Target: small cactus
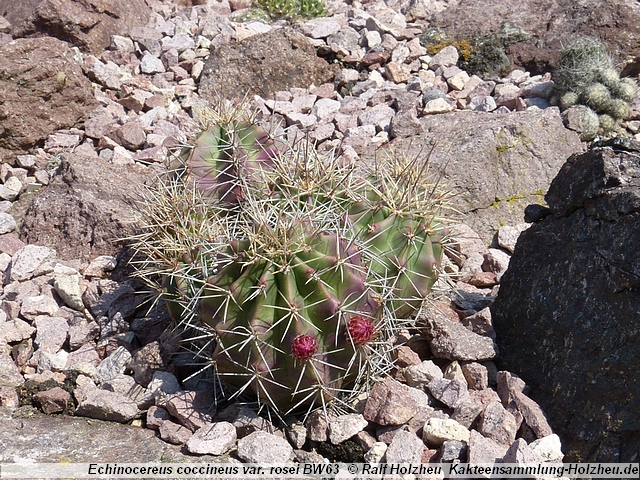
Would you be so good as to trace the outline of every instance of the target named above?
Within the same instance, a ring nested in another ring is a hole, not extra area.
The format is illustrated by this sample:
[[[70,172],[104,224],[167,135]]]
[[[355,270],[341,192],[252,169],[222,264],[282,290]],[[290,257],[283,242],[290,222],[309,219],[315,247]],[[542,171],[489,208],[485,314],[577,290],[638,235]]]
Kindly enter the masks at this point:
[[[583,127],[587,126],[581,136],[583,140],[591,141],[598,135],[604,137],[615,135],[620,129],[620,122],[628,117],[631,104],[637,94],[638,88],[634,79],[621,77],[614,59],[600,40],[592,37],[575,39],[562,50],[560,60],[554,74],[554,79],[561,90],[560,105],[562,110],[580,105],[590,110],[593,114],[582,111]],[[594,129],[592,124],[598,118],[598,125]]]
[[[326,6],[323,0],[255,0],[254,7],[266,12],[270,18],[274,20],[279,19],[283,19],[294,20],[300,18],[304,19],[325,16],[327,12]]]

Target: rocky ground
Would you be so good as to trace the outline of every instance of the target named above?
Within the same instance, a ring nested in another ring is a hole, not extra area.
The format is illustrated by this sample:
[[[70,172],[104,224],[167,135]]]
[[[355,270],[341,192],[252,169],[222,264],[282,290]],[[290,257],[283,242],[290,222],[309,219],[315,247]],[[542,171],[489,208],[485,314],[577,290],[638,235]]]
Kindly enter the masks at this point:
[[[574,151],[582,150],[572,118],[549,104],[554,85],[550,74],[533,75],[517,68],[504,78],[484,79],[457,68],[458,51],[451,46],[430,57],[418,38],[430,13],[446,10],[447,2],[329,2],[330,16],[300,24],[293,33],[284,33],[284,22],[246,21],[248,1],[225,1],[193,6],[154,0],[147,24],[127,29],[128,34],[110,35],[108,48],[92,45],[81,50],[52,37],[11,42],[12,24],[0,17],[3,62],[37,48],[59,74],[48,76],[54,104],[31,105],[32,110],[54,108],[56,116],[34,115],[38,127],[25,126],[12,145],[0,143],[0,151],[15,154],[0,168],[0,270],[4,276],[0,315],[0,406],[9,426],[7,438],[0,435],[0,461],[80,459],[67,452],[41,456],[12,440],[16,430],[35,411],[104,420],[155,430],[158,437],[192,455],[215,455],[247,462],[315,461],[361,459],[371,462],[504,461],[558,461],[563,458],[560,442],[522,380],[496,367],[497,349],[489,311],[518,236],[528,226],[514,221],[499,230],[492,249],[484,229],[479,234],[465,224],[457,227],[458,246],[447,267],[457,278],[454,293],[434,304],[416,320],[417,329],[399,334],[395,377],[378,382],[354,414],[326,418],[319,414],[281,426],[236,403],[216,410],[211,392],[198,376],[182,383],[175,338],[164,332],[169,322],[161,306],[151,310],[140,308],[139,285],[125,277],[114,239],[132,230],[115,205],[163,168],[170,148],[195,132],[194,107],[238,85],[226,83],[224,47],[268,31],[281,46],[285,34],[290,42],[308,42],[313,52],[306,86],[251,81],[251,100],[266,120],[285,126],[290,141],[305,135],[322,151],[336,150],[349,161],[358,161],[379,147],[407,137],[425,134],[424,119],[457,111],[474,111],[498,117],[518,112],[536,119],[554,117],[554,129],[571,133]],[[69,224],[55,216],[70,206],[57,203],[65,194],[79,199],[80,218]],[[78,194],[77,184],[112,184],[99,203],[89,189]],[[640,102],[636,101],[626,128],[640,139]],[[4,107],[25,101],[7,90]],[[61,231],[70,238],[52,248],[53,238]],[[333,71],[335,81],[322,81],[326,71]],[[17,132],[9,117],[3,128]],[[58,128],[82,120],[82,127]],[[42,144],[33,152],[21,145]],[[85,158],[84,166],[72,162],[72,158]],[[120,228],[114,232],[104,226],[110,222]],[[86,220],[101,215],[101,224]],[[111,177],[110,167],[123,167]]]

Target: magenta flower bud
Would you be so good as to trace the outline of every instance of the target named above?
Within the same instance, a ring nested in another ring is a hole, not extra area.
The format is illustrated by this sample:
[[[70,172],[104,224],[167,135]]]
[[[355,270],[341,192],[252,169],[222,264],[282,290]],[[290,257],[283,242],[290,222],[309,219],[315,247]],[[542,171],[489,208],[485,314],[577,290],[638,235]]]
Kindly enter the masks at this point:
[[[312,357],[316,352],[318,348],[316,340],[312,337],[308,335],[298,335],[293,341],[291,345],[291,352],[294,357],[298,360],[306,360]]]
[[[371,320],[363,316],[359,315],[350,319],[347,325],[348,334],[355,345],[361,345],[370,341],[373,336],[375,329]]]

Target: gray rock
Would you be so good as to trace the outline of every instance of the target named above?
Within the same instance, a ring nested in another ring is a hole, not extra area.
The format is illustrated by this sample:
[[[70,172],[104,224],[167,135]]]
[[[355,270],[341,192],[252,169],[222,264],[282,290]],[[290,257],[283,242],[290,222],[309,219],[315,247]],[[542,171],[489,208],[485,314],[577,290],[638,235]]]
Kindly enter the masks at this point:
[[[313,83],[319,85],[333,81],[336,70],[325,61],[317,57],[314,47],[303,35],[290,29],[276,29],[264,34],[255,35],[238,42],[233,42],[215,49],[206,62],[200,78],[199,95],[205,99],[213,100],[218,94],[225,98],[259,95],[263,98],[273,98],[277,91],[287,90],[291,87],[299,87],[306,88]],[[261,64],[262,69],[255,69],[255,64]]]
[[[147,386],[144,396],[140,400],[143,405],[152,404],[159,406],[165,405],[167,397],[172,394],[182,391],[178,379],[171,373],[163,371],[155,371],[153,374],[152,379]]]
[[[109,381],[120,374],[123,374],[132,357],[128,350],[124,347],[120,346],[111,354],[106,358],[100,362],[94,375],[93,379],[98,384]]]
[[[338,32],[341,30],[341,25],[332,18],[317,18],[302,24],[302,30],[305,35],[314,39],[325,38]]]
[[[510,395],[518,410],[522,415],[527,425],[531,428],[535,435],[539,438],[545,437],[553,433],[545,414],[537,403],[518,390],[510,389]]]
[[[486,307],[474,314],[461,319],[460,323],[473,332],[479,335],[488,337],[494,340],[497,338],[493,328],[490,308]]]
[[[176,423],[170,420],[165,420],[160,425],[158,429],[160,436],[163,440],[176,445],[183,445],[192,437],[192,431],[188,428],[182,425]]]
[[[285,463],[291,459],[293,453],[293,449],[285,439],[268,433],[263,431],[256,431],[238,441],[237,448],[238,457],[248,463],[264,463],[268,464]]]
[[[417,411],[417,405],[415,400],[409,393],[409,387],[389,378],[376,382],[368,396],[363,414],[366,420],[377,423],[380,425],[399,425],[407,422]]]
[[[328,47],[334,52],[339,55],[353,55],[357,57],[362,56],[364,52],[361,51],[359,44],[360,36],[357,31],[350,27],[346,27],[335,33],[329,36],[326,40]]]
[[[305,425],[307,429],[307,436],[310,440],[320,442],[326,442],[328,438],[328,426],[330,421],[335,417],[329,416],[329,412],[325,413],[321,408],[311,413],[307,418]]]
[[[513,253],[515,249],[516,244],[519,237],[522,232],[529,228],[530,224],[521,223],[514,226],[507,226],[501,227],[498,231],[497,238],[499,246],[507,250],[511,253]]]
[[[240,463],[227,457],[197,457],[180,453],[180,448],[162,441],[153,430],[111,422],[96,420],[89,421],[85,418],[62,415],[53,415],[36,414],[27,418],[7,415],[6,411],[0,413],[0,421],[3,427],[0,431],[0,442],[3,446],[0,460],[4,463],[22,459],[38,462],[59,462],[62,455],[73,454],[74,461],[90,463],[98,458],[107,463],[161,463],[168,462],[189,463],[206,461],[210,463],[227,462]]]
[[[364,455],[364,461],[370,464],[376,464],[381,463],[385,455],[388,448],[387,444],[383,442],[375,442]]]
[[[306,442],[307,436],[307,427],[300,423],[293,423],[292,425],[288,426],[286,430],[286,434],[287,438],[294,448],[299,449],[303,447]]]
[[[426,423],[423,430],[423,440],[429,446],[433,446],[437,447],[448,440],[456,440],[468,443],[470,438],[470,433],[468,429],[454,420],[450,419],[434,418],[430,418]]]
[[[16,6],[9,0],[1,0],[0,5],[0,13],[6,16],[13,26],[13,37],[39,36],[43,35],[58,38],[85,51],[89,51],[98,54],[104,51],[111,44],[111,36],[116,33],[125,34],[135,27],[144,25],[149,19],[151,14],[151,8],[142,0],[134,0],[120,6],[101,4],[93,0],[83,3],[66,0],[53,2],[38,0],[22,4],[20,8],[10,8]]]
[[[172,49],[176,49],[180,53],[190,49],[195,49],[195,42],[192,36],[188,34],[184,33],[179,33],[172,37],[164,37],[161,42],[162,50],[165,51]]]
[[[362,430],[369,424],[362,414],[348,414],[346,415],[342,415],[329,422],[328,429],[329,438],[330,442],[336,445],[342,443],[355,435]]]
[[[230,422],[218,422],[204,426],[199,429],[190,437],[186,443],[186,448],[190,453],[199,454],[221,455],[225,453],[234,446],[237,439],[236,429]]]
[[[31,245],[26,245],[15,253],[12,258],[10,277],[10,281],[24,281],[33,277],[36,272],[46,264],[52,262],[56,256],[56,250],[45,246]]]
[[[63,129],[73,127],[87,118],[96,105],[92,92],[91,82],[83,74],[80,62],[75,60],[75,54],[68,43],[45,36],[41,38],[18,39],[0,44],[0,88],[3,92],[3,109],[6,114],[2,121],[2,133],[0,139],[0,155],[5,163],[12,165],[16,156],[27,153],[31,149],[42,145],[50,134]],[[7,0],[1,0],[0,10],[11,15],[29,10],[28,4],[22,4],[27,8],[15,8],[15,4]],[[36,111],[41,113],[34,115]]]
[[[84,59],[83,69],[87,72],[87,76],[96,82],[111,90],[119,90],[123,84],[131,79],[131,75],[115,63],[110,61],[104,63],[92,56],[89,56]]]
[[[562,447],[559,435],[554,434],[550,434],[534,441],[529,444],[529,446],[537,456],[546,462],[561,462],[564,456],[562,452]]]
[[[585,154],[570,157],[554,181],[545,197],[552,213],[522,233],[508,270],[502,278],[500,292],[492,311],[505,368],[526,379],[535,394],[532,399],[537,401],[561,438],[568,461],[632,461],[640,450],[640,421],[620,426],[630,418],[640,418],[639,405],[625,401],[640,392],[640,381],[635,373],[640,363],[640,354],[637,349],[625,348],[640,341],[639,333],[630,320],[638,317],[640,248],[637,233],[639,191],[637,187],[640,167],[637,153],[596,147]],[[598,378],[599,387],[595,390],[590,379]],[[551,431],[539,431],[536,435],[546,436]],[[605,364],[608,372],[617,372],[602,375]]]
[[[147,410],[146,421],[146,427],[154,430],[158,430],[163,422],[171,419],[171,415],[164,408],[156,406],[152,406]]]
[[[78,325],[71,325],[68,332],[69,344],[71,350],[75,350],[98,337],[100,333],[100,328],[98,324],[92,321],[93,322],[83,322]]]
[[[377,131],[388,129],[391,121],[395,114],[395,110],[385,105],[377,105],[364,111],[358,115],[358,121],[360,125],[371,125],[375,126]]]
[[[5,234],[11,232],[16,229],[17,224],[15,218],[11,215],[5,212],[0,212],[0,235]]]
[[[386,458],[386,463],[403,463],[420,464],[424,448],[424,442],[416,434],[405,430],[400,430],[396,434],[386,450],[385,456]]]
[[[60,297],[67,306],[81,312],[85,310],[85,307],[82,298],[82,292],[80,286],[80,277],[78,274],[56,273],[54,280],[54,288]]]
[[[475,253],[484,254],[487,249],[483,240],[470,226],[462,223],[451,226],[451,232],[452,244],[449,254],[451,258],[459,267],[463,267],[464,263]]]
[[[142,58],[140,62],[140,68],[143,73],[150,74],[162,73],[165,72],[165,68],[163,62],[157,57],[149,53],[145,53]]]
[[[20,313],[24,319],[34,321],[39,315],[52,316],[58,312],[59,308],[58,304],[51,294],[43,294],[39,295],[26,297],[23,301],[20,309]]]
[[[458,440],[446,440],[442,445],[440,449],[440,460],[444,462],[450,462],[456,460],[460,460],[466,455],[467,451],[467,444]]]
[[[339,111],[341,107],[341,102],[327,98],[320,98],[314,105],[311,111],[317,118],[322,120]]]
[[[134,377],[138,383],[146,387],[151,381],[155,372],[161,369],[166,365],[162,354],[160,345],[157,340],[146,345],[135,353],[129,363],[128,368],[133,371]]]
[[[92,260],[83,273],[85,277],[96,277],[100,278],[104,276],[106,272],[112,271],[116,268],[117,264],[116,258],[110,255],[101,255]]]
[[[478,424],[478,431],[484,436],[493,440],[502,445],[508,447],[514,442],[518,426],[513,415],[504,408],[500,402],[491,402],[485,408],[480,417]]]
[[[8,354],[0,353],[0,387],[16,387],[22,385],[25,381],[14,361]]]
[[[141,400],[145,394],[146,389],[140,385],[136,383],[132,376],[122,374],[118,374],[100,384],[100,388],[106,390],[121,394],[135,401],[140,410],[146,410],[150,405],[144,405]],[[95,377],[95,372],[92,376]]]
[[[523,438],[517,438],[504,454],[502,459],[504,463],[525,464],[542,463],[544,462],[543,458],[536,454]]]
[[[165,408],[183,425],[190,429],[193,432],[211,422],[216,410],[211,392],[205,391],[180,391],[166,397]]]
[[[75,415],[88,417],[102,420],[106,420],[123,423],[127,422],[140,415],[141,413],[138,408],[135,401],[123,395],[110,391],[99,389],[95,389],[84,392],[84,397],[83,397],[75,411]]]
[[[464,399],[468,397],[468,393],[467,386],[458,380],[451,380],[444,378],[435,378],[426,386],[435,398],[451,408],[455,407]]]
[[[19,343],[26,339],[30,338],[36,329],[23,320],[16,318],[16,319],[4,321],[0,321],[0,343]]]
[[[436,70],[440,67],[449,67],[454,66],[457,64],[459,56],[457,49],[453,46],[447,46],[442,49],[435,55],[431,59],[429,63],[429,69]]]
[[[469,363],[464,363],[461,367],[462,371],[470,389],[481,390],[488,388],[488,370],[486,366],[476,362]]]
[[[10,408],[12,409],[20,406],[20,401],[16,390],[14,387],[6,386],[0,386],[0,406]]]
[[[500,444],[482,435],[475,430],[471,430],[468,448],[468,459],[469,463],[487,463],[492,464],[503,458],[508,451],[506,446]],[[518,462],[513,462],[504,460],[507,463],[516,463]]]
[[[87,259],[102,255],[118,254],[125,243],[120,240],[133,234],[133,220],[137,208],[132,205],[131,199],[136,197],[150,171],[140,166],[115,166],[99,158],[85,158],[71,154],[64,157],[57,174],[48,187],[28,196],[20,207],[25,209],[23,224],[20,228],[20,238],[27,243],[56,247],[59,259]]]
[[[503,251],[502,250],[490,248],[487,253],[484,254],[484,260],[481,268],[485,271],[489,271],[495,273],[499,281],[502,275],[508,268],[510,259],[510,255]]]
[[[491,338],[485,337],[472,332],[459,323],[455,323],[445,318],[432,316],[423,320],[426,322],[426,332],[430,340],[431,350],[435,357],[461,361],[480,361],[492,359],[497,355],[497,348],[494,342]]]
[[[38,349],[42,351],[55,354],[61,349],[67,338],[69,327],[67,320],[62,317],[38,316],[33,323],[37,330],[36,336],[34,342]]]
[[[395,138],[394,148],[404,148],[409,155],[418,155],[426,137],[436,143],[428,161],[434,172],[443,173],[443,181],[458,194],[455,198],[456,207],[463,215],[463,221],[481,236],[484,244],[489,245],[500,226],[506,224],[516,224],[522,221],[522,210],[530,203],[541,203],[541,193],[546,190],[568,156],[585,149],[577,134],[564,128],[559,112],[555,107],[540,111],[515,112],[505,115],[497,115],[493,113],[458,111],[446,114],[428,115],[420,119],[425,133],[417,137]],[[363,161],[373,161],[374,152],[367,151],[362,157]],[[457,152],[453,157],[449,152]]]
[[[464,262],[460,270],[459,275],[459,281],[468,282],[478,274],[482,272],[482,266],[484,259],[482,253],[478,252],[472,252]]]
[[[462,398],[455,406],[450,416],[451,418],[467,428],[471,427],[483,410],[484,406],[471,398],[470,393]]]

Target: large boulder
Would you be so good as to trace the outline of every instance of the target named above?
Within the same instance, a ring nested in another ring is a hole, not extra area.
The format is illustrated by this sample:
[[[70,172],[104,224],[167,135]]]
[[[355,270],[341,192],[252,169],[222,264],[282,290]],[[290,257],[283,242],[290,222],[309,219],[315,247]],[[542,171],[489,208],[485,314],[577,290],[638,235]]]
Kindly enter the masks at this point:
[[[577,134],[564,128],[557,108],[548,108],[543,110],[526,111],[503,114],[463,111],[423,117],[421,121],[424,131],[421,135],[395,139],[392,143],[393,149],[404,151],[406,155],[427,155],[432,148],[430,160],[432,174],[443,176],[441,183],[451,188],[456,194],[453,200],[453,206],[464,215],[464,221],[480,234],[487,245],[491,244],[495,233],[503,224],[517,224],[523,221],[523,209],[528,204],[541,202],[544,193],[568,156],[585,149]],[[368,154],[367,158],[382,157],[379,151]]]
[[[597,0],[506,0],[499,2],[492,0],[462,0],[431,17],[430,26],[442,28],[451,38],[462,39],[498,32],[502,22],[509,22],[531,34],[531,39],[511,46],[507,52],[514,66],[520,66],[534,73],[549,72],[556,65],[563,44],[569,39],[579,36],[595,36],[603,40],[620,59],[625,67],[624,75],[635,75],[640,73],[640,4],[635,0],[613,0],[605,2]]]
[[[552,184],[546,198],[552,213],[524,232],[518,242],[508,270],[502,278],[499,294],[491,310],[504,368],[522,377],[532,388],[531,396],[542,406],[555,432],[560,435],[567,460],[575,462],[638,462],[640,458],[640,354],[640,183],[640,152],[617,150],[607,147],[570,157]]]
[[[146,25],[151,13],[151,9],[144,0],[129,0],[125,2],[112,0],[0,0],[0,15],[4,16],[12,25],[12,33],[14,37],[47,36],[57,37],[91,53],[98,55],[109,46],[112,34],[126,35],[135,27]]]
[[[81,64],[76,60],[69,44],[54,38],[43,38],[39,39],[19,39],[0,45],[0,157],[5,162],[13,164],[16,155],[24,153],[37,146],[42,146],[49,135],[61,129],[80,125],[96,105],[90,81],[83,75]]]
[[[261,34],[255,35],[238,42],[233,42],[214,49],[206,62],[200,80],[199,93],[204,99],[213,100],[220,96],[224,98],[252,98],[256,94],[264,98],[273,98],[276,92],[294,87],[307,88],[312,84],[319,85],[328,82],[332,82],[339,68],[332,66],[317,55],[314,47],[304,35],[289,28],[280,28]]]
[[[27,243],[48,246],[56,249],[59,259],[78,259],[89,260],[101,255],[119,255],[125,244],[121,239],[134,234],[135,201],[139,199],[145,182],[151,175],[149,168],[138,165],[115,166],[98,157],[86,157],[70,154],[64,158],[56,175],[48,186],[31,196],[23,195],[13,209],[25,211],[15,217],[23,219],[19,227],[20,239]]]

